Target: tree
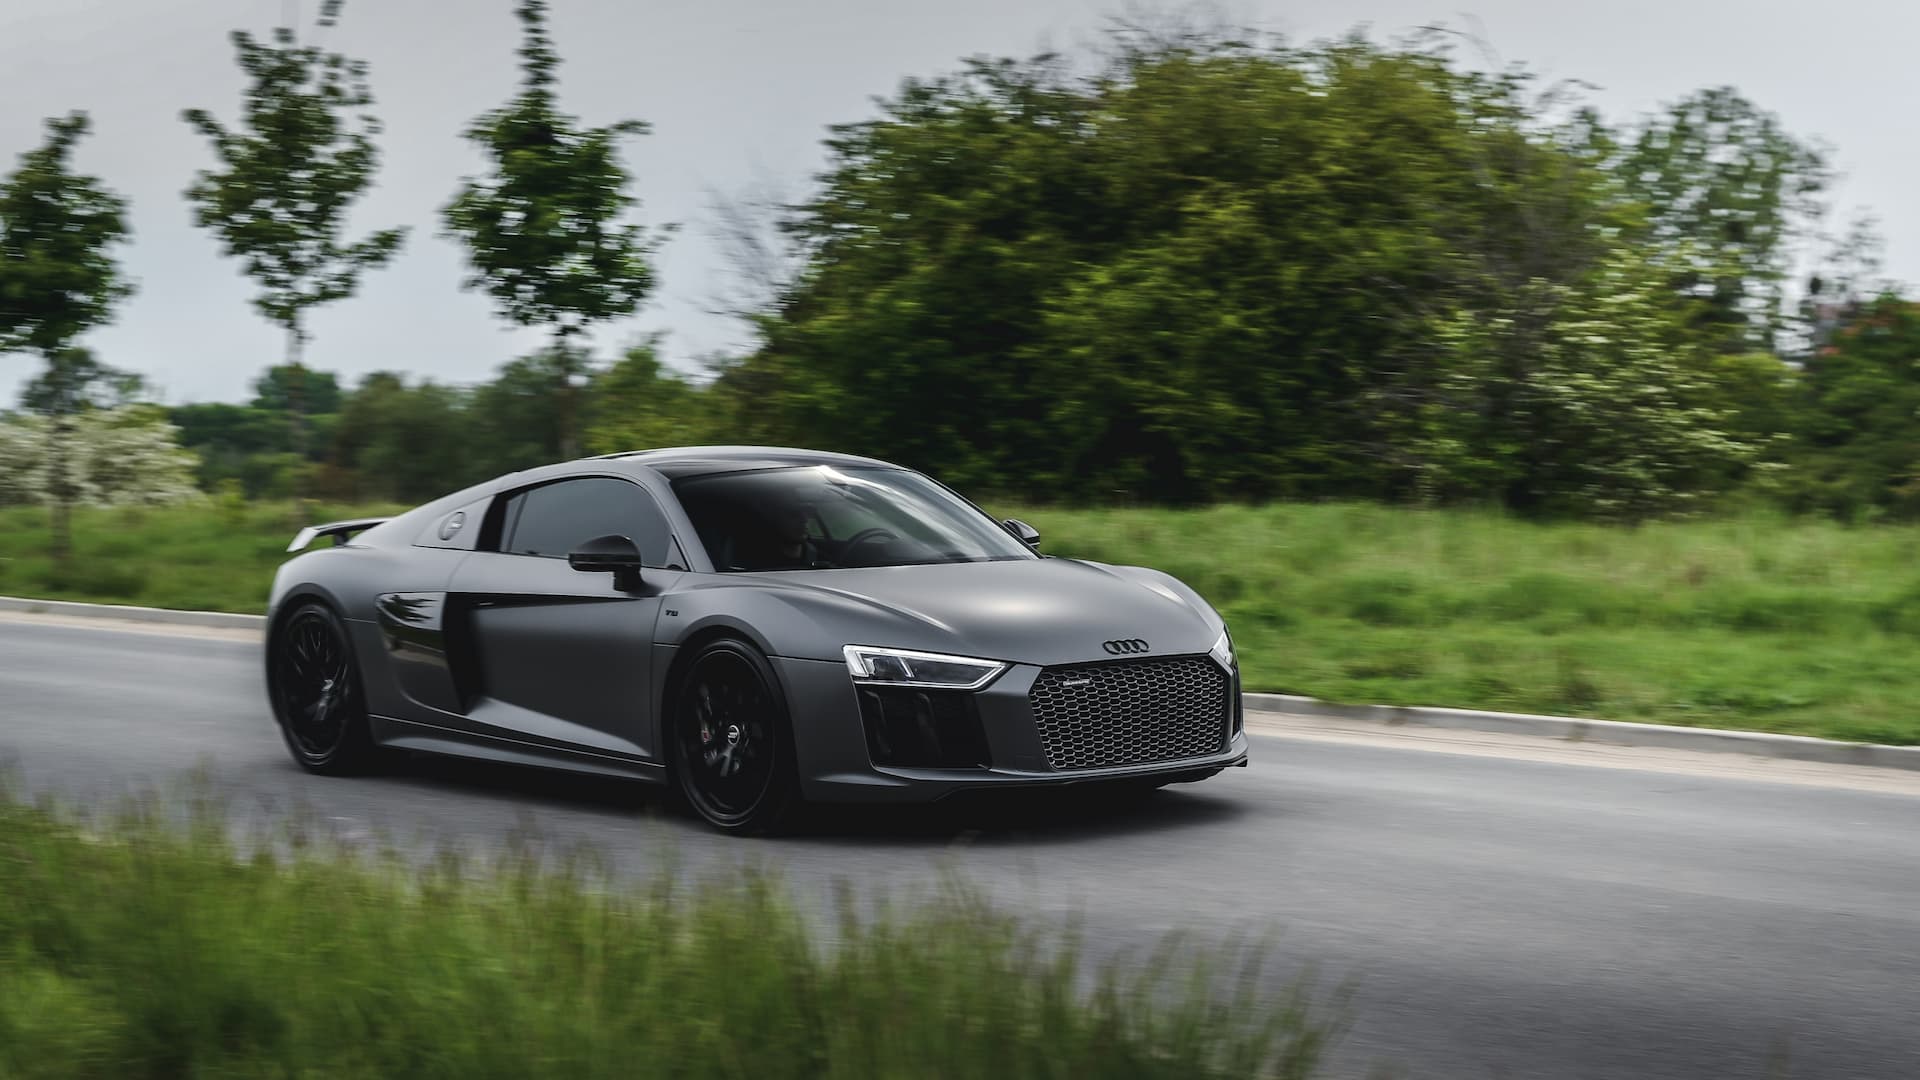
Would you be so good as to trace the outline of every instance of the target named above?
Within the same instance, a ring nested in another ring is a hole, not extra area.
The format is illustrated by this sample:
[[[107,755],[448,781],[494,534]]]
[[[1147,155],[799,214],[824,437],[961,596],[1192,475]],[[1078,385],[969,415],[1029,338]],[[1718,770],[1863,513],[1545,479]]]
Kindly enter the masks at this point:
[[[294,495],[294,475],[303,464],[292,452],[292,432],[285,412],[227,403],[208,402],[177,406],[169,409],[169,419],[179,430],[180,444],[199,456],[198,481],[203,490],[215,491],[230,482],[238,485],[247,498],[286,498]]]
[[[62,350],[53,357],[46,370],[28,382],[21,390],[21,407],[27,411],[45,415],[80,411],[94,407],[108,408],[135,403],[143,392],[144,383],[138,375],[119,371],[99,362],[89,349],[71,347]]]
[[[548,366],[560,406],[560,452],[569,457],[579,452],[575,402],[578,381],[587,370],[569,341],[594,323],[633,314],[655,283],[648,259],[655,243],[636,225],[617,222],[636,201],[626,190],[631,178],[618,159],[617,140],[649,130],[641,120],[625,120],[600,128],[580,127],[577,119],[558,111],[554,90],[558,60],[546,31],[546,4],[541,0],[524,0],[515,11],[523,25],[521,92],[504,106],[480,116],[464,133],[488,158],[492,172],[484,178],[468,177],[442,213],[447,233],[465,244],[472,270],[464,286],[487,291],[501,314],[522,326],[546,326],[554,336],[553,357]]]
[[[1248,36],[1182,32],[1120,35],[1100,67],[1054,57],[970,61],[957,74],[909,81],[865,122],[836,126],[815,195],[788,216],[803,265],[766,294],[758,353],[719,376],[716,390],[752,386],[753,422],[791,438],[929,467],[968,486],[1049,499],[1352,497],[1500,502],[1519,511],[1636,517],[1680,507],[1742,473],[1753,447],[1739,433],[1764,410],[1728,408],[1726,384],[1771,385],[1700,350],[1723,331],[1703,324],[1703,297],[1673,286],[1737,250],[1730,240],[1704,254],[1715,215],[1685,203],[1691,187],[1622,180],[1622,141],[1569,83],[1543,84],[1519,68],[1488,73],[1455,61],[1444,37],[1384,48],[1356,37],[1304,49]],[[1735,166],[1699,174],[1752,221],[1751,243],[1772,244],[1770,196],[1750,191]],[[1789,161],[1756,182],[1788,193],[1811,166]],[[1748,245],[1743,276],[1761,281],[1780,248]],[[1740,124],[1687,136],[1749,148]]]
[[[588,369],[585,353],[575,346],[554,346],[502,364],[493,380],[474,388],[469,417],[480,444],[478,456],[493,474],[524,469],[578,454],[569,449],[567,432],[573,403],[573,380]]]
[[[1433,52],[1387,52],[1355,40],[1309,50],[1182,36],[1124,43],[1106,68],[1087,78],[1058,57],[973,62],[953,77],[911,81],[870,121],[836,128],[818,194],[792,221],[808,262],[762,324],[766,346],[746,367],[779,383],[774,399],[803,438],[939,469],[963,483],[1057,498],[1129,496],[1161,499],[1410,494],[1419,470],[1395,452],[1445,358],[1431,347],[1433,322],[1500,290],[1494,280],[1566,279],[1593,261],[1594,177],[1530,121],[1518,84],[1461,71]]]
[[[698,386],[667,369],[660,359],[655,341],[630,347],[623,358],[595,376],[588,387],[586,447],[590,453],[608,453],[676,445],[691,445],[727,441],[720,434],[722,423],[710,388]]]
[[[1906,519],[1920,518],[1920,412],[1920,304],[1889,293],[1850,312],[1818,356],[1811,360],[1802,381],[1804,419],[1793,476],[1785,483],[1789,507],[1851,516],[1863,512],[1884,513]]]
[[[410,387],[402,375],[377,371],[366,376],[344,402],[334,434],[334,463],[352,480],[352,490],[342,493],[358,499],[373,498],[418,503],[487,477],[468,444],[473,434],[465,413],[466,396],[458,390],[428,381]]]
[[[281,26],[263,44],[244,30],[231,35],[246,80],[240,125],[229,129],[204,109],[185,109],[183,119],[210,142],[220,167],[200,172],[185,194],[194,207],[195,222],[219,236],[225,254],[240,258],[259,289],[254,308],[286,332],[286,386],[295,452],[305,454],[307,442],[303,350],[310,338],[307,317],[315,307],[353,296],[363,271],[386,265],[402,246],[407,230],[389,227],[352,242],[343,237],[349,207],[370,185],[379,160],[373,137],[381,131],[378,120],[366,111],[373,103],[365,63],[299,40],[293,27]],[[317,25],[322,31],[335,26],[343,0],[324,0]]]
[[[1614,167],[1628,195],[1646,208],[1645,241],[1675,260],[1674,285],[1699,303],[1696,319],[1724,351],[1774,347],[1783,327],[1783,288],[1793,254],[1792,241],[1808,234],[1826,210],[1820,199],[1832,176],[1821,151],[1784,131],[1778,119],[1727,86],[1692,93],[1640,122],[1630,134]]]
[[[255,395],[250,405],[254,408],[283,413],[292,413],[296,399],[300,402],[307,416],[336,413],[341,409],[343,397],[336,373],[282,364],[269,367],[252,382]]]
[[[72,415],[91,386],[107,374],[86,351],[70,347],[76,337],[107,320],[114,305],[132,292],[110,250],[126,239],[125,203],[93,177],[74,173],[70,159],[74,145],[89,130],[87,115],[78,112],[48,122],[47,142],[22,156],[19,168],[0,185],[0,351],[31,351],[43,357],[48,369],[28,395],[36,410],[48,416],[46,493],[52,505],[52,552],[57,565],[64,571],[71,552],[70,512],[78,491],[69,464]]]
[[[1633,521],[1690,507],[1753,459],[1758,448],[1739,434],[1738,417],[1725,390],[1733,376],[1712,362],[1715,354],[1694,333],[1666,290],[1670,269],[1647,262],[1645,252],[1624,248],[1611,252],[1592,271],[1566,283],[1535,282],[1499,309],[1463,310],[1435,328],[1435,340],[1448,355],[1441,395],[1432,399],[1412,452],[1423,464],[1422,495],[1476,497],[1492,491],[1513,509]],[[1510,361],[1516,336],[1530,352],[1523,365]],[[1535,321],[1524,335],[1515,335],[1517,323]]]

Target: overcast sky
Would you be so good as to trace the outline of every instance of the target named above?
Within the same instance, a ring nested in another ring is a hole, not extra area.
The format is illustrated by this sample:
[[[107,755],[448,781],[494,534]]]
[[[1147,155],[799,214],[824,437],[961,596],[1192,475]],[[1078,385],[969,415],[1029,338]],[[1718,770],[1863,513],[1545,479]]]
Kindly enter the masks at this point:
[[[680,223],[658,260],[660,287],[640,316],[599,335],[602,352],[659,331],[675,363],[745,342],[738,326],[706,311],[727,282],[710,211],[712,193],[735,195],[766,182],[796,197],[821,163],[825,125],[862,118],[906,76],[946,71],[968,54],[1020,54],[1087,41],[1125,0],[551,0],[564,107],[592,123],[639,116],[654,130],[627,146],[645,223]],[[281,354],[280,333],[252,312],[247,283],[206,234],[192,227],[180,192],[210,157],[177,115],[182,107],[203,106],[231,119],[242,87],[226,33],[241,26],[264,33],[282,17],[289,0],[0,0],[0,169],[40,141],[42,118],[78,108],[91,112],[95,131],[78,152],[79,165],[130,199],[133,241],[122,253],[139,290],[112,325],[87,338],[106,362],[145,373],[166,401],[245,399],[250,379]],[[1920,34],[1920,4],[1910,0],[1581,0],[1240,0],[1219,8],[1232,21],[1311,40],[1366,26],[1383,39],[1436,20],[1462,26],[1470,15],[1504,58],[1599,85],[1595,98],[1614,117],[1643,111],[1698,87],[1730,83],[1782,117],[1790,131],[1827,141],[1846,180],[1835,195],[1841,213],[1864,206],[1880,216],[1890,276],[1920,281],[1920,205],[1913,199],[1920,148],[1913,136],[1920,81],[1910,53]],[[359,229],[405,224],[414,229],[401,257],[365,279],[358,297],[320,309],[308,362],[352,378],[391,368],[450,382],[474,382],[541,339],[504,329],[481,296],[460,292],[460,252],[437,234],[437,209],[479,161],[457,134],[473,116],[502,102],[516,85],[514,0],[351,0],[328,44],[370,61],[385,155],[377,186],[355,211]],[[10,403],[36,360],[0,356],[0,402]],[[309,19],[319,0],[300,0]]]

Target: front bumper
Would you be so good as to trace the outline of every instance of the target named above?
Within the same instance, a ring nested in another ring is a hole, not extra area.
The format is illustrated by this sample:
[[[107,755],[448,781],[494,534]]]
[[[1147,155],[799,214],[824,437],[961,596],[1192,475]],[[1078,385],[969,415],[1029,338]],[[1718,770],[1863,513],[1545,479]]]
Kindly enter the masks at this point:
[[[1198,756],[1114,767],[1055,770],[1050,764],[1029,704],[1029,693],[1043,668],[1018,664],[973,696],[992,762],[985,768],[916,768],[874,765],[854,685],[843,663],[777,657],[772,659],[789,703],[802,790],[809,800],[824,802],[931,802],[962,791],[999,788],[1046,787],[1143,779],[1194,780],[1223,768],[1247,763],[1248,741],[1238,723],[1222,750]],[[1237,679],[1233,685],[1237,714]]]

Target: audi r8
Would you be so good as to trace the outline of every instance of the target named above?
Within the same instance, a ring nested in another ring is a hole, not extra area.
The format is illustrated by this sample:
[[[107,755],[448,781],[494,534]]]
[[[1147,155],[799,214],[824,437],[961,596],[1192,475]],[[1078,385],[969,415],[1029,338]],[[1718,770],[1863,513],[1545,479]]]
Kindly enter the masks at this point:
[[[391,750],[441,753],[666,783],[695,813],[723,831],[767,832],[805,801],[928,801],[971,789],[1097,784],[1144,788],[1204,778],[1247,761],[1236,659],[1223,618],[1193,590],[1164,572],[1041,555],[1037,531],[1017,520],[1000,521],[926,474],[865,458],[780,447],[693,447],[614,454],[509,474],[388,518],[338,521],[301,529],[271,587],[265,677],[272,710],[294,760],[316,774],[355,773]]]

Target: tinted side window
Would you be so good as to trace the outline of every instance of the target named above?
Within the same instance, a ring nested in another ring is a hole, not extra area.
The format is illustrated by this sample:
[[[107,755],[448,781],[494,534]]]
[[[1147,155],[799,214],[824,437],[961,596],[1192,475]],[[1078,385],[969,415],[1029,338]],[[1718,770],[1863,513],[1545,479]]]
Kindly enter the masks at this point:
[[[650,494],[632,482],[609,478],[584,478],[553,483],[516,494],[506,509],[501,550],[515,554],[562,558],[584,541],[608,534],[627,535],[636,543],[647,566],[662,566],[666,564],[670,540],[668,526]]]

